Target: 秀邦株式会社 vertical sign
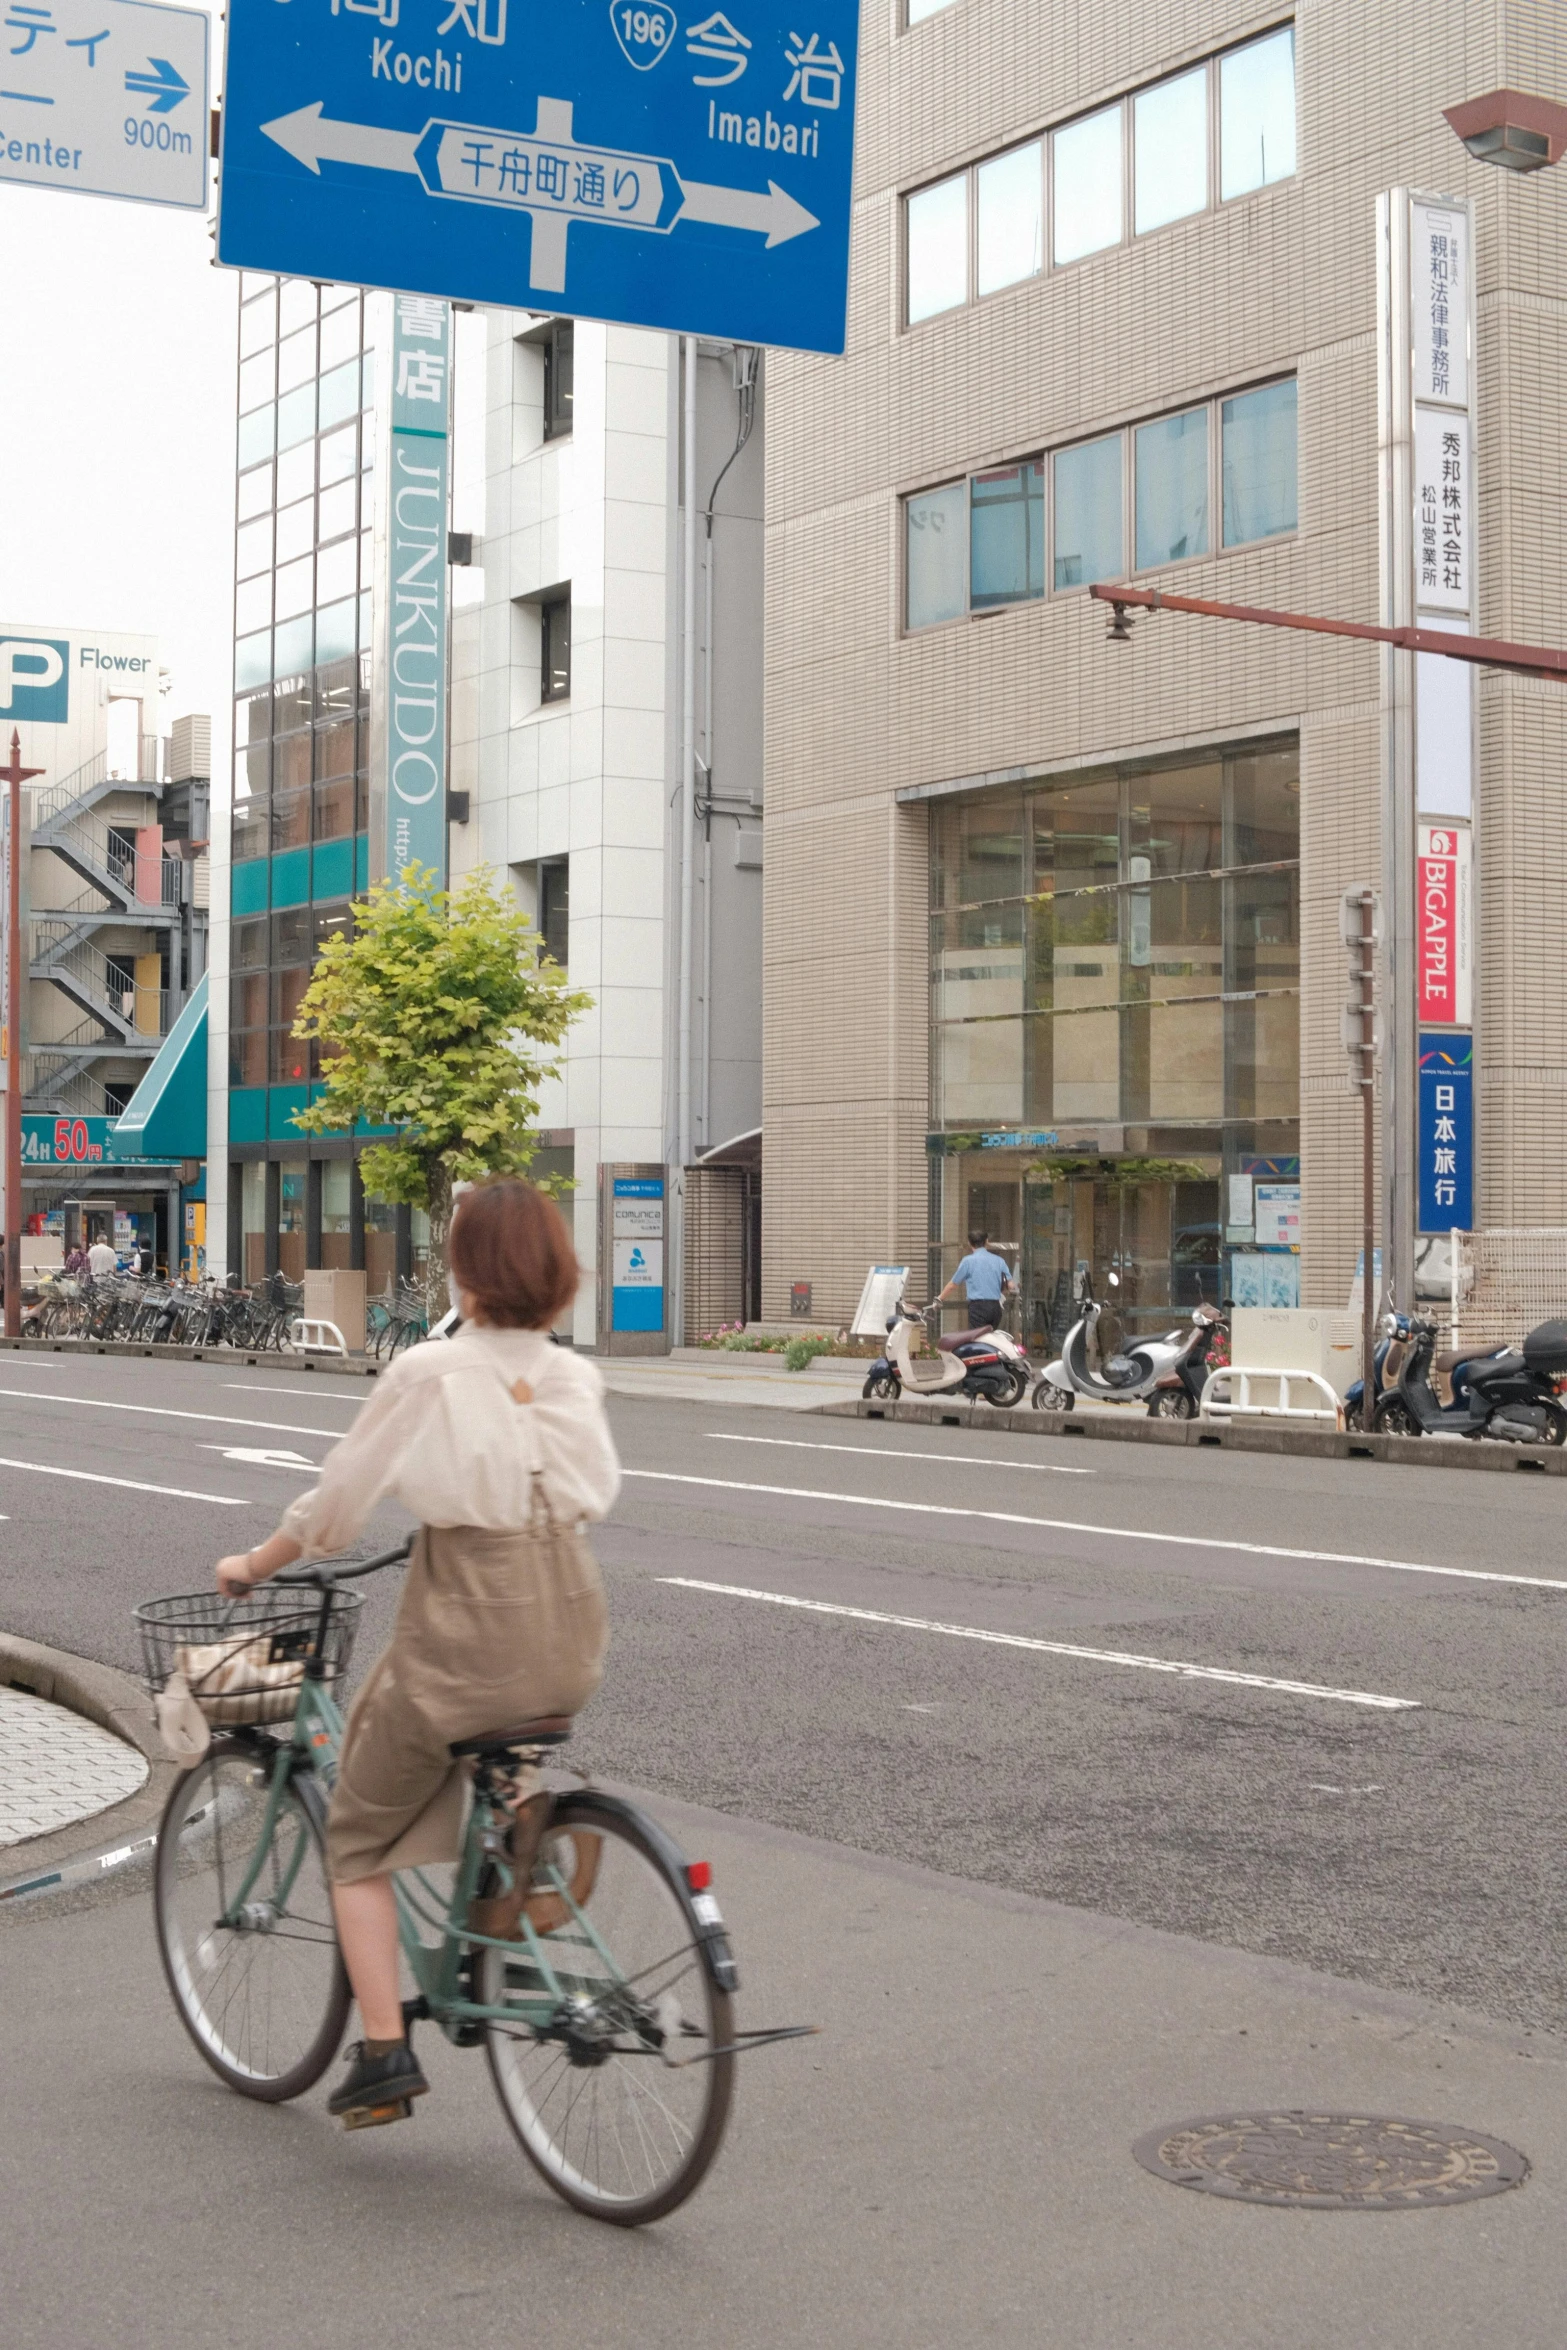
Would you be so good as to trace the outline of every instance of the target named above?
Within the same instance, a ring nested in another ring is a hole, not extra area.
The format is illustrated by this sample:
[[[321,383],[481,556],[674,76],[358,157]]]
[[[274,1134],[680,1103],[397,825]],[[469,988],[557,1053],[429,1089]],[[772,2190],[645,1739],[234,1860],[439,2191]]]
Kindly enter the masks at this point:
[[[190,209],[206,209],[210,143],[209,18],[204,10],[155,4],[155,0],[9,0],[0,32],[0,181]]]
[[[1419,1040],[1418,1157],[1418,1229],[1423,1235],[1473,1229],[1473,1049],[1470,1035],[1451,1032],[1422,1033]]]
[[[844,348],[859,8],[850,0],[697,0],[681,11],[661,0],[380,0],[229,0],[217,253],[224,264],[823,352]]]
[[[376,875],[399,883],[410,866],[431,867],[443,887],[447,869],[446,726],[448,647],[447,537],[453,313],[447,301],[425,296],[393,296],[389,339],[378,355],[386,382],[377,400],[379,430],[371,749],[373,866]]]

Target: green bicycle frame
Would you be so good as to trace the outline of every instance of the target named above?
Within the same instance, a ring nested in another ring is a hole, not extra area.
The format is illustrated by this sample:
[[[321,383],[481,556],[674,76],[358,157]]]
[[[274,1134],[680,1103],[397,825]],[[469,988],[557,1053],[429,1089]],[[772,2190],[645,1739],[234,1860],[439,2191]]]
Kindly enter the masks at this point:
[[[500,2022],[542,2032],[571,1994],[571,1986],[560,1978],[550,1956],[575,1948],[591,1951],[613,1985],[626,1983],[608,1948],[577,1903],[558,1868],[545,1870],[542,1888],[554,1890],[566,1907],[569,1919],[545,1944],[524,1912],[520,1922],[521,1941],[482,1936],[467,1929],[465,1921],[487,1862],[505,1873],[506,1864],[486,1849],[486,1837],[506,1817],[476,1790],[450,1900],[446,1901],[424,1870],[413,1868],[392,1877],[401,1947],[432,2017],[452,2039],[473,2024]],[[234,1924],[252,1896],[292,1782],[307,1771],[328,1796],[334,1781],[345,1719],[325,1683],[306,1675],[301,1687],[289,1741],[277,1745],[259,1837],[247,1871],[224,1912],[224,1923]],[[503,1949],[517,1973],[530,1973],[536,1980],[501,2006],[480,2004],[465,1996],[462,1953],[471,1946]],[[306,1839],[301,1836],[274,1899],[286,1900],[304,1860]]]

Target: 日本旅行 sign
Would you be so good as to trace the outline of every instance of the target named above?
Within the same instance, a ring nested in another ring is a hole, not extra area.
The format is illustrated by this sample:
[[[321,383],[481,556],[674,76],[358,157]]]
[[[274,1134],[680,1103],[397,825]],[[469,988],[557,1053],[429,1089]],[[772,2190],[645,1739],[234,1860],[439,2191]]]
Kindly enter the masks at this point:
[[[695,0],[687,12],[656,0],[365,0],[229,0],[218,251],[225,264],[833,353],[844,347],[859,8],[850,0]]]
[[[414,864],[435,869],[438,885],[445,882],[447,857],[446,748],[448,593],[447,543],[452,313],[448,302],[428,297],[401,295],[393,297],[388,399],[382,401],[377,530],[376,638],[372,730],[372,817],[381,838],[378,870],[396,883]]]
[[[1418,1230],[1424,1234],[1473,1229],[1473,1050],[1471,1037],[1461,1033],[1422,1034],[1419,1040],[1418,1155]]]
[[[1417,1016],[1422,1025],[1468,1027],[1472,1014],[1471,834],[1468,826],[1418,826],[1416,866],[1416,922],[1418,985]]]

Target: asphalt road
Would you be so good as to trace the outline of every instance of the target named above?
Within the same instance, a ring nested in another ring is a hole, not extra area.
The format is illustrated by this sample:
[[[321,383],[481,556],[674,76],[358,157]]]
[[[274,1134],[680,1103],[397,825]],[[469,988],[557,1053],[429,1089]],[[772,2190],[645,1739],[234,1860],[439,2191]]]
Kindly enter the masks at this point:
[[[1567,1581],[1558,1481],[1186,1451],[1067,1444],[634,1399],[613,1406],[628,1480],[613,1519],[598,1532],[615,1629],[606,1684],[579,1728],[575,1759],[609,1777],[819,1839],[1551,2031],[1560,2027],[1567,1962],[1557,1832],[1564,1799],[1562,1673]],[[134,1668],[130,1607],[139,1597],[202,1585],[218,1552],[259,1540],[364,1397],[361,1384],[224,1367],[0,1357],[0,1622],[11,1630]],[[378,1586],[367,1609],[364,1661],[395,1595]],[[366,1538],[396,1534],[393,1511]]]

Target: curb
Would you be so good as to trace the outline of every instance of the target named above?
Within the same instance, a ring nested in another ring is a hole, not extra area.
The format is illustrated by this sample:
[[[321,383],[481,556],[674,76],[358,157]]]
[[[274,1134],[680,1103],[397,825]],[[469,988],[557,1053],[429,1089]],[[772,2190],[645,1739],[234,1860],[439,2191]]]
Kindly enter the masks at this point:
[[[0,1681],[76,1712],[139,1750],[150,1764],[148,1780],[136,1793],[74,1824],[7,1850],[26,1854],[30,1864],[23,1875],[0,1883],[0,1903],[97,1878],[151,1849],[158,1820],[180,1768],[164,1756],[152,1702],[142,1684],[120,1670],[0,1631]]]
[[[257,1354],[231,1348],[183,1347],[169,1344],[85,1339],[0,1338],[0,1350],[46,1355],[131,1357],[261,1368],[277,1372],[302,1372],[370,1379],[379,1376],[380,1363],[335,1357],[323,1361],[312,1356],[280,1355],[271,1351]]]
[[[1567,1448],[1513,1445],[1501,1442],[1379,1435],[1288,1427],[1266,1421],[1173,1421],[1134,1417],[1130,1407],[1113,1413],[1046,1413],[1027,1408],[998,1409],[977,1401],[960,1402],[931,1399],[877,1401],[861,1398],[807,1407],[814,1415],[889,1421],[915,1425],[970,1427],[1046,1439],[1083,1439],[1194,1449],[1219,1449],[1330,1460],[1367,1460],[1419,1468],[1567,1475]]]

